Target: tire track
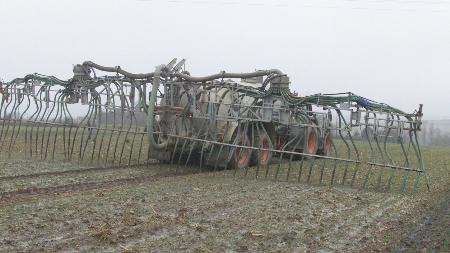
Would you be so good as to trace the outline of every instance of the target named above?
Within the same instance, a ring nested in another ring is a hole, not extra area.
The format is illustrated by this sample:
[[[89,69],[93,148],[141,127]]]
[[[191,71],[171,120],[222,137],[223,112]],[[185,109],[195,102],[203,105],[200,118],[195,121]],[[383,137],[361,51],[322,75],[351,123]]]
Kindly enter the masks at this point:
[[[103,188],[109,188],[131,184],[137,184],[145,182],[149,182],[159,180],[164,178],[177,177],[198,173],[198,172],[166,172],[142,177],[137,177],[117,179],[113,180],[96,182],[89,182],[73,184],[69,184],[57,186],[53,186],[37,188],[29,188],[25,190],[21,190],[5,192],[0,194],[0,203],[12,202],[16,201],[46,195],[44,196],[60,195],[58,194],[72,193],[80,191],[93,190]]]
[[[130,165],[125,167],[123,166],[98,167],[94,167],[85,169],[80,169],[61,171],[54,171],[35,173],[10,176],[0,177],[0,182],[3,181],[8,180],[21,179],[37,177],[55,175],[73,174],[80,173],[96,171],[107,170],[111,170],[123,168],[133,168],[142,166],[146,166],[146,164],[138,164],[136,165]]]
[[[394,250],[396,252],[418,252],[423,250],[424,248],[430,251],[445,251],[449,248],[443,249],[439,248],[442,246],[449,247],[443,243],[450,238],[450,227],[448,226],[450,222],[450,196],[446,196],[442,202],[436,205],[432,206],[419,222],[415,223],[413,228],[408,235],[401,239]]]

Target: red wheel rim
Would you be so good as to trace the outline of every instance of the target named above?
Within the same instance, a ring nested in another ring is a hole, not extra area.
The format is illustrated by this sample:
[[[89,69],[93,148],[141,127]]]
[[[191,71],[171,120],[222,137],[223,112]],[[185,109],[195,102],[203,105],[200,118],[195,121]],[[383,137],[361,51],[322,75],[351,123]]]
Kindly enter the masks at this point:
[[[261,162],[263,162],[267,160],[269,156],[269,151],[267,150],[263,150],[262,149],[260,158]],[[264,139],[262,142],[262,148],[267,149],[269,148],[269,144],[267,139]]]
[[[331,139],[329,135],[327,135],[325,145],[326,151],[328,154],[331,150]]]
[[[316,145],[316,140],[315,135],[313,131],[312,130],[309,134],[308,138],[308,142],[307,151],[311,154],[313,153]]]
[[[238,158],[238,164],[240,164],[240,165],[245,163],[247,158],[247,150],[246,148],[242,149],[241,147],[237,147],[235,152],[235,156],[237,160]],[[241,139],[237,145],[242,145],[242,141]],[[241,154],[241,148],[242,150],[242,154],[240,158],[239,160],[239,158],[240,152]]]

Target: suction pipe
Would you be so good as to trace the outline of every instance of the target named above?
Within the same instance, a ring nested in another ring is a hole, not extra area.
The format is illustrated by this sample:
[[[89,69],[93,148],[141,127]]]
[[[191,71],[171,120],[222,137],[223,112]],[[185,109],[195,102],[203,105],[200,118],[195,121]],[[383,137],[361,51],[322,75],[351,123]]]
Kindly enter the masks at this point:
[[[149,101],[147,121],[147,132],[149,143],[151,148],[158,150],[164,149],[167,147],[168,141],[168,140],[164,141],[163,143],[157,144],[154,139],[153,135],[154,127],[153,129],[154,119],[154,113],[156,98],[159,86],[160,76],[161,78],[161,72],[166,71],[168,71],[167,66],[163,64],[162,64],[158,66],[157,66],[155,71],[154,74],[151,95]]]
[[[154,76],[154,74],[153,72],[144,74],[134,74],[126,71],[120,68],[120,66],[112,67],[105,67],[92,62],[93,61],[86,61],[81,65],[92,67],[99,70],[107,72],[114,72],[119,73],[129,78],[134,79],[143,79],[150,78]]]
[[[268,75],[272,73],[275,73],[281,76],[282,72],[276,69],[272,69],[270,70],[263,70],[254,72],[246,73],[227,73],[223,71],[221,73],[208,76],[200,77],[195,77],[182,73],[175,73],[175,76],[178,77],[191,81],[198,82],[202,82],[211,81],[220,78],[248,78],[261,76]]]

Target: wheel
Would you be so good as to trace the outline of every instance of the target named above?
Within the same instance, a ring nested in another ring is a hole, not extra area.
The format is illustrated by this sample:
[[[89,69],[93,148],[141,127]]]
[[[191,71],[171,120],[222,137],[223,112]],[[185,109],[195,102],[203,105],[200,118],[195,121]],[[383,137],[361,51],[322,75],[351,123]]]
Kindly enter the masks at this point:
[[[254,150],[252,153],[252,164],[255,165],[265,166],[270,163],[271,158],[272,154],[272,151],[266,150]],[[265,131],[260,131],[255,134],[254,145],[254,147],[258,148],[267,149],[273,149],[273,146],[268,135],[267,135]]]
[[[317,134],[315,130],[313,128],[309,127],[306,130],[305,137],[305,141],[306,139],[304,146],[303,153],[315,155],[317,153],[318,145],[317,138]]]
[[[244,168],[248,167],[250,163],[250,151],[248,148],[238,147],[230,148],[233,152],[230,162],[231,168],[243,169]],[[236,134],[236,137],[231,139],[234,139],[233,143],[236,145],[243,146],[250,146],[250,142],[248,137],[242,132],[240,134]]]
[[[156,143],[159,144],[163,142],[164,141],[163,138],[162,128],[159,121],[155,119],[153,123],[153,137]]]
[[[318,154],[325,156],[331,156],[332,145],[331,142],[331,137],[329,133],[330,132],[327,132],[323,141],[323,149],[322,147],[319,151],[318,149]]]

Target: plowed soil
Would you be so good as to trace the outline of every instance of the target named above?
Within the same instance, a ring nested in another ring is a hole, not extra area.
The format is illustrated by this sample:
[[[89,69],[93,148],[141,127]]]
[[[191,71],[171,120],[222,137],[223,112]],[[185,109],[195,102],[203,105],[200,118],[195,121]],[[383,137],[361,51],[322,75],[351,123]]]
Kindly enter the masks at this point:
[[[440,190],[439,194],[425,193],[412,194],[379,192],[338,186],[330,186],[235,177],[228,171],[199,171],[182,168],[179,172],[167,165],[154,164],[130,167],[99,168],[65,163],[57,163],[19,159],[5,159],[0,162],[0,252],[369,252],[374,251],[391,252],[448,251],[450,199]]]

